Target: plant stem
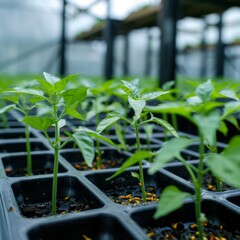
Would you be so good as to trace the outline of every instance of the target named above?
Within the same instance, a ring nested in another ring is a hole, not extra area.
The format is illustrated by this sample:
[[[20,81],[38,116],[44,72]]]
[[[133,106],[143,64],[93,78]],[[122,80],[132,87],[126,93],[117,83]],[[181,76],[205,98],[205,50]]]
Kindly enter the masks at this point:
[[[25,126],[25,133],[26,143],[27,159],[27,175],[30,176],[32,175],[32,165],[31,150],[30,139],[29,126],[27,123]]]
[[[176,114],[171,114],[172,123],[175,130],[178,131],[178,126]]]
[[[101,154],[100,147],[100,143],[98,139],[96,139],[96,146],[97,160],[96,158],[97,162],[96,160],[97,164],[97,169],[101,169]],[[95,118],[96,126],[98,125],[99,121],[99,117],[97,104],[98,104],[96,99],[96,104],[95,109],[96,113]]]
[[[144,177],[142,164],[142,160],[140,160],[139,163],[139,172],[140,178],[141,188],[142,192],[143,202],[146,202],[146,193],[145,188]],[[140,141],[139,136],[138,127],[139,126],[135,125],[136,140],[137,146],[137,151],[140,151]]]
[[[167,131],[164,127],[164,141],[167,141],[168,139]],[[168,118],[166,113],[163,113],[163,119],[166,121],[168,121]]]
[[[217,178],[219,177],[214,177],[216,178],[216,184],[217,190],[218,192],[222,192],[222,183],[221,179]],[[217,144],[216,135],[215,133],[214,140],[213,153],[217,153],[218,152],[217,148]]]
[[[198,178],[197,182],[195,182],[195,198],[195,211],[197,226],[198,224],[199,238],[201,240],[203,240],[203,230],[201,216],[201,204],[202,200],[201,193],[202,182],[203,174],[203,168],[204,150],[204,141],[203,136],[200,132],[200,142],[199,151],[200,157],[198,167]]]
[[[54,117],[56,121],[55,124],[55,135],[54,152],[54,163],[53,176],[52,193],[52,215],[56,215],[57,195],[57,191],[58,173],[58,161],[59,157],[60,139],[60,131],[58,127],[57,112],[57,107],[58,106],[54,105]]]

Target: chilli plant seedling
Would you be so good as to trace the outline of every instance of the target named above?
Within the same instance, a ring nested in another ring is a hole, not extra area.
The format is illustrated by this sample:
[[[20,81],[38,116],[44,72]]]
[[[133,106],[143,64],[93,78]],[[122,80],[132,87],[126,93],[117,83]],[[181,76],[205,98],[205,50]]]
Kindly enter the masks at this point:
[[[32,89],[26,86],[25,88],[23,87],[15,87],[11,89],[6,90],[1,93],[3,94],[2,98],[7,101],[11,102],[13,103],[6,106],[0,110],[0,114],[8,111],[13,109],[18,111],[19,112],[24,116],[22,117],[28,117],[31,110],[32,110],[36,107],[36,103],[39,101],[44,99],[43,94],[41,91]],[[27,174],[28,176],[32,175],[32,167],[31,150],[30,135],[29,128],[29,124],[26,123],[25,126],[26,149],[27,155]],[[20,121],[22,121],[21,118]]]
[[[162,95],[168,93],[163,91],[147,92],[143,93],[139,90],[138,86],[138,82],[131,83],[126,81],[122,80],[123,85],[122,89],[128,97],[129,104],[134,111],[134,115],[132,119],[122,116],[118,113],[114,113],[110,114],[106,118],[101,121],[97,127],[97,132],[101,133],[105,129],[120,120],[126,121],[130,126],[134,129],[136,138],[136,144],[137,148],[135,153],[128,159],[126,161],[119,170],[107,179],[109,180],[117,176],[123,172],[128,168],[137,163],[139,164],[139,173],[132,173],[132,176],[138,178],[141,184],[142,196],[143,202],[146,202],[146,193],[145,189],[143,169],[142,162],[143,159],[147,159],[154,155],[149,151],[142,151],[141,148],[139,133],[139,127],[145,124],[154,123],[159,124],[168,130],[173,136],[178,137],[178,134],[170,124],[164,120],[153,116],[152,114],[147,112],[143,112],[147,100],[151,100],[156,98]],[[150,118],[146,119],[146,115],[150,115]]]
[[[225,179],[222,174],[219,173],[218,168],[227,170],[232,167],[232,164],[226,160],[225,165],[226,167],[221,166],[215,168],[216,160],[216,154],[211,153],[208,158],[205,158],[205,146],[212,148],[216,148],[216,133],[220,126],[223,119],[216,107],[224,105],[223,103],[213,102],[209,102],[213,89],[210,81],[198,86],[196,90],[196,96],[189,98],[188,101],[190,105],[181,103],[181,109],[177,109],[176,105],[180,108],[180,104],[171,104],[172,108],[171,108],[174,113],[178,113],[179,111],[186,116],[197,126],[199,134],[199,161],[197,167],[186,161],[181,155],[181,151],[193,143],[194,139],[181,138],[169,140],[160,150],[156,155],[154,162],[149,171],[151,175],[163,167],[167,163],[175,159],[177,159],[183,163],[188,172],[196,192],[193,197],[195,206],[195,211],[197,226],[198,224],[199,239],[203,240],[203,229],[202,224],[206,219],[204,215],[201,211],[201,203],[202,201],[201,190],[203,182],[203,175],[211,170],[216,177],[221,177],[221,179]],[[156,213],[153,217],[158,218],[164,216],[182,206],[185,198],[191,194],[183,192],[174,186],[170,186],[165,188],[160,198]],[[208,168],[204,168],[204,159],[209,159],[212,161],[205,161]],[[224,151],[222,159],[227,156],[229,152],[225,153]],[[170,109],[168,105],[161,109],[163,110]],[[228,178],[228,182],[233,183],[233,181]],[[195,105],[192,109],[191,104]],[[234,175],[236,178],[236,173]],[[235,186],[236,182],[234,182]]]
[[[99,138],[105,141],[105,138],[91,130],[87,133],[87,128],[78,129],[78,131],[73,134],[67,133],[68,137],[66,139],[62,139],[60,132],[61,127],[65,126],[66,122],[64,118],[67,115],[84,121],[84,117],[76,110],[78,106],[87,96],[87,88],[82,86],[82,87],[68,89],[66,84],[76,78],[76,75],[72,75],[62,79],[56,77],[47,73],[44,73],[44,79],[40,78],[38,80],[40,87],[44,93],[44,99],[37,103],[42,112],[42,116],[27,116],[23,118],[23,121],[35,129],[43,131],[52,148],[54,149],[54,166],[53,173],[52,196],[52,215],[56,215],[57,187],[57,183],[59,159],[59,150],[63,148],[72,138],[75,141],[81,152],[86,163],[91,166],[95,155],[94,144],[92,137]],[[47,129],[53,125],[55,129],[55,136],[53,140],[48,136]],[[107,139],[106,141],[111,141]]]

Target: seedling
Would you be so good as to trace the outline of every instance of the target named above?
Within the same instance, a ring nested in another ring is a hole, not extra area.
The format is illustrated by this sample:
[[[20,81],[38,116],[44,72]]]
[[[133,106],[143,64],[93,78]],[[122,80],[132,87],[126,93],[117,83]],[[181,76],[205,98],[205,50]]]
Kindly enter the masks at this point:
[[[3,92],[3,96],[2,98],[10,102],[12,102],[12,104],[6,106],[0,110],[0,114],[14,109],[15,110],[19,111],[23,116],[24,117],[28,117],[30,113],[30,111],[34,109],[36,106],[36,102],[37,102],[44,99],[43,94],[43,92],[29,88],[25,87],[26,88],[20,87],[15,87],[11,89],[6,90]],[[26,141],[27,163],[27,174],[28,176],[32,175],[32,168],[31,149],[30,136],[29,129],[29,125],[25,123],[25,135]]]
[[[44,79],[38,79],[40,86],[44,92],[44,96],[38,104],[38,106],[41,110],[42,114],[41,116],[27,116],[23,118],[23,121],[35,129],[42,130],[54,151],[54,165],[53,174],[52,197],[52,215],[56,215],[57,187],[57,183],[59,155],[59,150],[63,148],[72,138],[75,141],[81,152],[86,163],[90,166],[92,166],[92,162],[95,154],[94,145],[92,137],[98,138],[105,140],[105,138],[94,132],[85,128],[79,128],[78,131],[73,134],[67,133],[68,137],[66,139],[62,139],[60,132],[61,128],[66,125],[66,120],[63,118],[67,115],[84,121],[84,116],[82,115],[76,110],[78,106],[87,96],[87,87],[82,87],[67,89],[67,83],[76,78],[76,75],[69,76],[65,78],[61,79],[47,73],[44,73]],[[47,129],[53,125],[55,129],[55,136],[53,140],[48,136]],[[111,143],[109,139],[106,140]]]
[[[193,197],[195,204],[195,210],[196,220],[198,227],[199,235],[199,239],[203,240],[203,233],[202,222],[207,221],[204,215],[201,211],[201,204],[202,200],[201,193],[203,175],[210,170],[211,170],[218,179],[226,179],[223,176],[223,169],[227,171],[232,167],[232,163],[225,158],[231,153],[236,150],[236,140],[233,144],[235,147],[230,147],[231,151],[224,151],[221,159],[225,159],[225,165],[225,166],[216,167],[219,166],[216,159],[216,154],[211,153],[208,158],[211,160],[206,162],[209,168],[205,169],[203,168],[204,164],[205,153],[204,149],[206,145],[215,152],[216,146],[216,133],[220,126],[222,121],[226,119],[231,111],[224,111],[226,114],[221,117],[220,112],[215,108],[224,105],[220,102],[209,102],[213,89],[211,81],[205,83],[198,86],[196,90],[196,96],[187,99],[190,105],[181,103],[177,104],[175,106],[171,111],[183,114],[197,126],[199,134],[199,162],[197,167],[196,167],[188,162],[181,156],[180,152],[192,143],[194,140],[185,138],[173,139],[167,142],[157,154],[155,158],[154,163],[148,172],[152,174],[163,167],[167,163],[175,159],[177,159],[183,163],[187,170],[191,178],[195,190],[195,194]],[[191,194],[183,192],[173,186],[169,186],[163,191],[154,217],[157,218],[164,216],[182,206],[185,198]],[[236,171],[231,180],[228,176],[228,182],[240,186],[236,182]],[[233,157],[233,162],[236,166],[236,158]],[[218,173],[218,168],[222,169],[222,173]],[[177,105],[179,108],[181,104],[181,109],[176,108]]]
[[[142,160],[153,156],[153,153],[149,151],[143,151],[141,150],[139,134],[139,127],[145,124],[154,123],[159,124],[168,130],[173,136],[178,137],[178,134],[170,124],[164,120],[153,116],[152,114],[147,112],[143,112],[147,100],[151,100],[156,98],[168,92],[160,91],[141,93],[138,87],[138,81],[132,82],[132,83],[122,80],[123,86],[122,88],[128,98],[128,102],[134,112],[134,116],[130,119],[117,113],[108,114],[110,115],[101,121],[97,127],[97,132],[101,133],[105,129],[120,120],[126,121],[129,125],[131,127],[134,129],[136,138],[136,144],[137,148],[135,153],[125,162],[119,170],[106,180],[109,180],[117,176],[123,172],[128,168],[137,163],[139,164],[139,175],[136,173],[132,173],[133,177],[137,177],[141,183],[142,197],[144,202],[146,202],[146,196],[144,180],[143,169],[142,164]],[[151,118],[146,119],[149,114]]]

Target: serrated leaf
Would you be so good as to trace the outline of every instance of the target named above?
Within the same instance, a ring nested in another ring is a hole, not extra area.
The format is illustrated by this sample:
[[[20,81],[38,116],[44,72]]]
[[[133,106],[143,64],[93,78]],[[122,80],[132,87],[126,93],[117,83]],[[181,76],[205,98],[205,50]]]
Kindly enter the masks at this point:
[[[209,101],[211,97],[211,95],[213,91],[213,86],[211,80],[208,80],[208,81],[204,83],[199,85],[196,90],[195,92],[198,97],[201,98],[202,101],[205,102]]]
[[[37,129],[38,130],[45,130],[52,126],[52,124],[54,124],[53,120],[50,118],[44,117],[32,116],[29,116],[25,117],[21,120],[33,128]]]
[[[165,188],[161,194],[157,208],[157,209],[154,215],[154,218],[157,219],[161,217],[165,216],[170,213],[174,211],[183,206],[184,201],[186,197],[190,196],[190,194],[185,192],[180,191],[177,187],[173,186],[169,186]]]
[[[108,116],[108,117],[99,122],[99,123],[96,130],[99,134],[100,133],[108,127],[115,123],[116,122],[121,118],[117,116],[118,117],[114,116]]]
[[[162,119],[156,117],[152,117],[151,120],[151,121],[156,123],[162,126],[170,133],[174,136],[178,138],[179,136],[178,134],[171,124],[170,124],[166,121]]]
[[[196,140],[184,138],[174,138],[172,139],[171,139],[162,146],[160,150],[156,153],[156,157],[155,157],[152,165],[149,170],[149,173],[152,174],[159,170],[167,163],[171,161],[179,156],[181,151],[185,149],[188,146]]]
[[[130,105],[133,109],[135,114],[136,119],[134,120],[138,120],[140,117],[144,107],[145,107],[146,103],[146,101],[144,100],[136,100],[129,96],[128,97],[128,101]]]
[[[108,178],[105,180],[109,180],[121,174],[122,173],[128,168],[132,166],[140,161],[144,159],[147,159],[153,156],[153,153],[148,151],[139,151],[135,153],[132,156],[126,160],[124,164],[120,167],[120,169]]]
[[[80,88],[74,89],[72,89],[66,90],[62,95],[65,101],[66,105],[70,105],[77,102],[79,103],[86,98],[87,94],[87,88],[83,87]]]
[[[77,132],[72,135],[73,138],[80,150],[83,156],[84,160],[89,167],[92,167],[92,163],[94,159],[95,153],[94,144],[93,140],[86,132],[82,131],[81,132]]]
[[[0,114],[2,114],[13,109],[15,109],[16,105],[15,104],[11,104],[9,105],[8,105],[0,109]]]

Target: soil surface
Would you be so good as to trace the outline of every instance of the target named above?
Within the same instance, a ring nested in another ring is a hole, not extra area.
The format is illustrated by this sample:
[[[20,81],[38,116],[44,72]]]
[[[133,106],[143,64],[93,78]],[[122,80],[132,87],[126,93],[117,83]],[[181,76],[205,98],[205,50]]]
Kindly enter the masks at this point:
[[[116,168],[122,166],[122,165],[125,161],[125,159],[121,158],[117,158],[117,162],[116,160],[104,159],[101,160],[101,168],[99,169],[103,169]],[[76,169],[81,171],[94,170],[98,170],[97,161],[98,161],[96,158],[93,162],[93,166],[91,167],[90,167],[85,163],[87,162],[76,162],[72,163],[72,164]]]
[[[169,239],[174,240],[199,240],[198,236],[197,225],[194,223],[190,223],[184,224],[180,222],[172,224],[172,226],[164,227],[155,226],[146,228],[145,231],[146,232],[148,237],[155,240],[165,240]],[[203,227],[204,235],[204,240],[239,240],[240,238],[240,230],[236,230],[230,231],[224,228],[226,227],[222,225],[214,225],[210,223],[204,223],[204,229]]]
[[[18,169],[5,168],[5,172],[8,177],[19,177],[28,176],[27,173],[27,169],[25,168],[16,168]],[[32,169],[32,175],[38,175],[47,174],[51,174],[53,173],[53,169],[51,168],[40,168],[38,169]]]
[[[73,197],[65,196],[67,197],[57,199],[57,214],[63,214],[73,212],[79,212],[90,209],[90,206],[87,199],[86,198],[78,197]],[[30,218],[34,218],[51,216],[51,201],[47,201],[49,202],[35,203],[22,203],[19,207],[21,212],[24,217]],[[29,201],[29,198],[25,200]]]
[[[130,176],[123,178],[119,178],[110,182],[109,184],[102,189],[101,190],[113,201],[118,204],[136,206],[140,204],[144,204],[148,204],[152,202],[157,202],[159,198],[162,189],[157,188],[155,185],[145,182],[146,196],[146,202],[144,203],[142,197],[141,185],[140,182],[136,181],[132,176]]]

